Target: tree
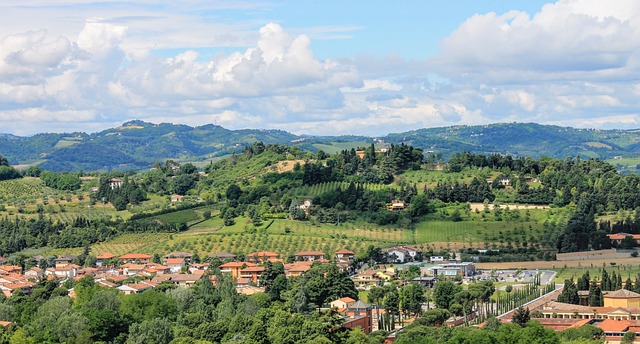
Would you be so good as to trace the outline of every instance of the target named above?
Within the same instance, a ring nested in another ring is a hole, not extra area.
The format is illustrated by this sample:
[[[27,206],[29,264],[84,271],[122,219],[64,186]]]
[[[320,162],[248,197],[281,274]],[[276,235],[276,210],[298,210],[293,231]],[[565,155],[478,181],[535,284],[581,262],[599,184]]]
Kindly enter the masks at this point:
[[[437,308],[449,309],[454,296],[456,292],[456,287],[453,282],[447,280],[445,281],[441,281],[437,282],[434,288],[433,293],[433,297]]]
[[[519,306],[514,312],[512,319],[512,323],[520,325],[521,327],[525,327],[527,323],[530,319],[530,313],[529,308],[523,308],[523,306]]]
[[[399,306],[401,310],[408,313],[417,315],[422,312],[422,305],[426,300],[423,287],[417,283],[409,283],[400,289],[399,294]]]
[[[135,323],[131,325],[127,342],[127,344],[146,344],[150,343],[159,344],[169,344],[173,338],[173,335],[171,327],[171,323],[168,319],[162,318],[155,318],[157,319],[148,320],[141,323]]]
[[[422,317],[424,320],[425,325],[430,326],[438,326],[444,324],[445,321],[451,317],[451,313],[446,309],[437,308],[435,309],[426,310]]]
[[[636,335],[636,333],[632,331],[627,331],[623,336],[621,342],[621,344],[629,344],[634,343]]]

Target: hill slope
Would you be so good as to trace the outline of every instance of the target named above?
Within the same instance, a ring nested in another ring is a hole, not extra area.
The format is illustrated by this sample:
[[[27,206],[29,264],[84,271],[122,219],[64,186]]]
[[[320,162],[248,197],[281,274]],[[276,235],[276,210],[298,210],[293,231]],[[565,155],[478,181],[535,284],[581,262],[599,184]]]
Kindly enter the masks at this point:
[[[196,127],[164,123],[154,124],[141,121],[131,121],[121,126],[96,133],[40,134],[29,137],[21,137],[8,134],[0,134],[0,155],[7,157],[12,164],[38,164],[43,168],[57,171],[66,170],[137,170],[149,168],[155,162],[172,159],[184,162],[201,162],[242,150],[244,146],[256,141],[277,144],[299,145],[303,149],[314,152],[320,148],[330,152],[374,142],[373,138],[358,136],[325,137],[299,136],[280,130],[229,130],[212,124]],[[616,156],[637,157],[640,152],[640,130],[593,130],[524,123],[509,123],[480,126],[462,126],[422,129],[401,133],[390,134],[380,139],[387,143],[405,143],[422,148],[429,153],[441,154],[446,159],[451,153],[465,151],[488,154],[494,153],[536,157],[547,156],[561,158],[569,156],[579,156],[606,159]]]

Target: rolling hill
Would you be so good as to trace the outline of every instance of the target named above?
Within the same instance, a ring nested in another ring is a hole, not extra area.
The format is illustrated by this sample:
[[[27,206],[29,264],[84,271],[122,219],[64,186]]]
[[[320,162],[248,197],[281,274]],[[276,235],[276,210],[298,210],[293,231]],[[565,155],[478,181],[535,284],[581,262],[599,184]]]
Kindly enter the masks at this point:
[[[272,144],[298,145],[305,150],[315,152],[321,149],[330,153],[376,142],[375,138],[360,136],[299,136],[280,130],[263,130],[257,129],[231,130],[212,124],[196,127],[166,123],[156,124],[140,121],[130,121],[121,126],[94,133],[45,133],[27,137],[22,137],[9,134],[0,134],[0,155],[7,157],[12,164],[29,165],[38,165],[45,169],[57,171],[96,170],[141,170],[149,168],[155,162],[171,159],[183,162],[206,162],[242,150],[244,146],[256,141]],[[583,129],[527,123],[505,123],[480,126],[461,126],[419,129],[402,133],[396,133],[378,138],[386,143],[405,143],[424,149],[426,153],[442,154],[445,159],[452,153],[465,151],[489,154],[493,153],[537,157],[546,156],[559,158],[580,156],[590,158],[610,159],[614,157],[637,158],[640,154],[640,130],[603,130]]]

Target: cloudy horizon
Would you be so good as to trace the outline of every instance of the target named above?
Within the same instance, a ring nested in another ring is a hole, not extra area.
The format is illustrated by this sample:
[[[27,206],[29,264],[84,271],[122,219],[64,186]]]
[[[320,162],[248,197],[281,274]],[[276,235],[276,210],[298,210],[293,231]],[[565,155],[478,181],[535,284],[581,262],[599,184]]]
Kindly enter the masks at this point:
[[[213,123],[229,129],[281,129],[297,134],[322,135],[346,134],[376,136],[420,128],[505,122],[529,122],[598,129],[628,129],[640,127],[640,2],[629,0],[610,2],[583,0],[493,2],[484,4],[468,0],[449,5],[434,1],[361,2],[261,1],[219,1],[191,0],[177,3],[164,0],[124,1],[11,0],[0,3],[0,96],[1,133],[29,135],[41,132],[97,132],[135,119],[156,123],[167,122],[197,126]]]

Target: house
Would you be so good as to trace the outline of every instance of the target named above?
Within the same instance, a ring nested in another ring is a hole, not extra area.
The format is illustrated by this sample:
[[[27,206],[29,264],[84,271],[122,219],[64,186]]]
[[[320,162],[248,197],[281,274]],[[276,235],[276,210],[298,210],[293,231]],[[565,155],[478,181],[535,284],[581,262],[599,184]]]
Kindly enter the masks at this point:
[[[8,263],[8,259],[4,257],[0,256],[0,265],[6,265]],[[38,261],[40,260],[35,260]]]
[[[171,258],[183,258],[185,259],[185,263],[190,263],[193,257],[193,254],[186,252],[172,252],[163,256],[163,260],[165,261],[165,264],[167,264],[166,261],[167,260]]]
[[[330,302],[330,307],[332,308],[343,309],[347,309],[348,305],[349,304],[354,302],[357,301],[349,297],[344,297]]]
[[[252,267],[248,267],[241,270],[240,273],[242,278],[246,278],[250,279],[252,283],[257,284],[258,284],[260,275],[265,271],[265,268],[260,266],[256,266]]]
[[[183,195],[179,195],[175,194],[171,196],[171,203],[183,202],[184,196]]]
[[[33,267],[31,268],[25,272],[24,276],[31,279],[38,280],[42,279],[44,276],[44,270],[38,267]]]
[[[113,178],[109,179],[109,185],[112,190],[117,188],[121,188],[123,184],[123,182],[121,179],[117,178]]]
[[[126,263],[126,264],[121,265],[120,268],[122,271],[123,275],[131,276],[136,275],[141,272],[146,268],[145,264]]]
[[[303,203],[297,207],[305,212],[305,214],[309,215],[309,211],[312,207],[313,205],[311,200],[310,199],[306,199]]]
[[[466,277],[475,275],[476,271],[475,263],[469,262],[463,262],[461,263],[446,263],[433,266],[430,266],[426,268],[425,274],[429,276],[443,276],[452,277],[459,276]]]
[[[176,285],[186,287],[194,285],[198,281],[204,276],[201,274],[169,274],[163,276],[164,280],[167,280]]]
[[[338,251],[335,253],[335,260],[338,261],[348,261],[350,262],[354,260],[355,254],[354,252],[347,249],[343,249]]]
[[[97,193],[99,191],[99,187],[95,186],[93,187],[91,187],[90,191],[93,193]]]
[[[269,261],[274,262],[278,261],[278,254],[273,252],[265,251],[261,251],[259,252],[255,252],[248,255],[247,254],[247,259],[249,262],[258,263],[263,263]]]
[[[306,261],[310,261],[312,262],[316,260],[319,260],[324,259],[324,252],[316,251],[304,251],[293,254],[295,255],[296,260]]]
[[[13,265],[3,265],[5,266],[0,266],[0,275],[11,274],[22,274],[22,268],[21,266]]]
[[[168,266],[173,273],[179,273],[186,264],[185,258],[169,258],[165,260],[165,265]]]
[[[420,284],[425,287],[432,288],[434,287],[436,282],[436,278],[432,277],[417,277],[411,280],[414,282]]]
[[[72,262],[76,257],[77,256],[69,255],[64,255],[59,257],[54,260],[56,268],[61,267],[63,267],[72,263]]]
[[[308,271],[309,270],[311,266],[310,262],[306,261],[302,261],[300,262],[296,262],[289,264],[284,264],[284,268],[285,276],[288,277],[298,277],[302,275]]]
[[[130,253],[131,254],[126,254],[119,257],[120,260],[124,263],[149,263],[151,260],[152,256],[146,254]]]
[[[34,286],[36,285],[35,283],[26,281],[28,282],[1,283],[0,284],[0,291],[6,296],[4,297],[10,298],[13,294],[13,293],[19,289],[26,295],[30,295]]]
[[[200,264],[194,263],[189,265],[189,269],[188,267],[189,272],[194,273],[200,272],[202,273],[208,269],[210,265],[211,264],[207,262],[205,263]]]
[[[379,285],[381,281],[377,276],[376,271],[372,270],[366,270],[360,272],[356,275],[352,277],[352,279],[357,288],[362,289],[367,289],[373,286]]]
[[[636,244],[640,245],[640,234],[616,233],[618,234],[609,234],[607,235],[611,241],[612,243],[621,244],[624,239],[628,236],[631,236],[636,242]]]
[[[621,308],[629,309],[630,308],[640,308],[640,294],[624,289],[613,291],[607,293],[603,295],[604,307]]]
[[[353,302],[348,304],[347,308],[346,313],[342,327],[347,328],[351,328],[360,327],[365,334],[369,334],[373,331],[372,320],[372,306],[360,300]]]
[[[392,201],[390,205],[386,206],[389,211],[393,211],[404,210],[405,208],[405,201],[396,199]]]
[[[231,262],[220,265],[220,269],[221,273],[230,273],[232,277],[232,278],[237,279],[241,276],[241,270],[248,267],[255,267],[258,265],[257,264],[249,262]]]
[[[442,256],[431,256],[430,258],[430,262],[444,262],[444,257]]]
[[[125,284],[120,286],[115,289],[117,289],[125,294],[125,295],[142,293],[143,292],[147,290],[149,290],[155,287],[154,283],[148,282],[142,282],[140,283],[135,283]]]
[[[387,255],[390,262],[394,262],[401,263],[406,262],[404,261],[414,260],[418,252],[418,250],[410,246],[398,246],[386,250]]]
[[[96,266],[104,266],[102,265],[106,262],[105,261],[114,259],[116,256],[108,252],[104,252],[96,256]]]

